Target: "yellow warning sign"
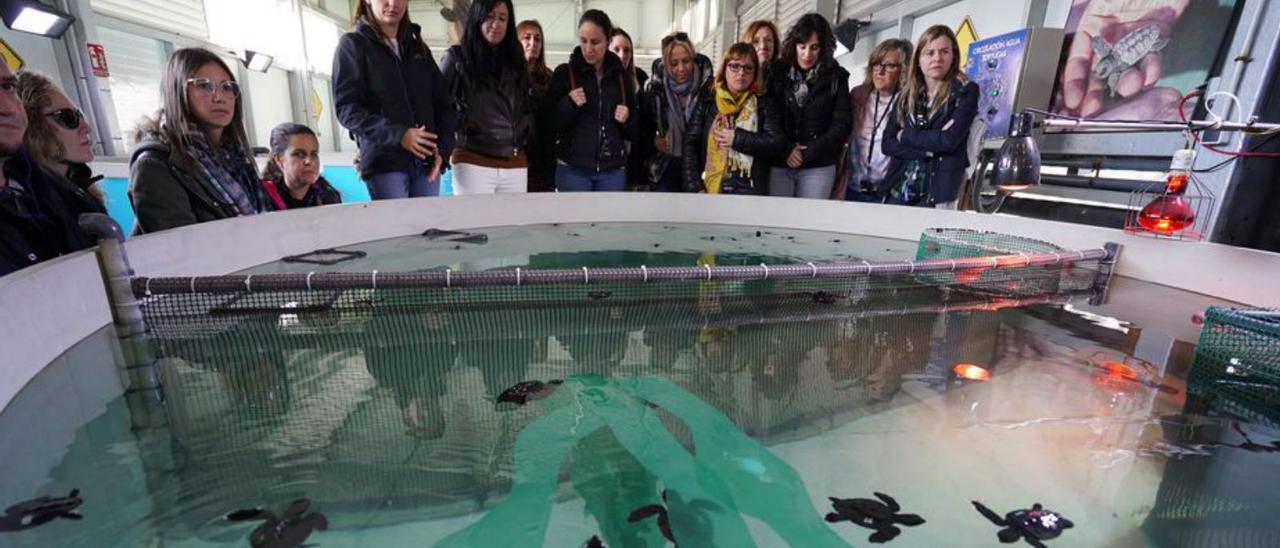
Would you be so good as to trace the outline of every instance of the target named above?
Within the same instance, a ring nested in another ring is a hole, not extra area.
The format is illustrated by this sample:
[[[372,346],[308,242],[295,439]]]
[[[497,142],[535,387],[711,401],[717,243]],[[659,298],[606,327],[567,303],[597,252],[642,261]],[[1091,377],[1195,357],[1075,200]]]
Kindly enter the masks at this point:
[[[966,66],[967,56],[970,44],[978,40],[979,38],[970,16],[966,15],[956,31],[960,57],[960,67]]]
[[[4,60],[11,72],[16,72],[22,68],[24,64],[23,60],[11,46],[0,37],[0,55]]]
[[[316,90],[312,89],[311,97],[314,117],[317,122],[321,119],[321,115],[323,110],[323,102],[321,96]]]

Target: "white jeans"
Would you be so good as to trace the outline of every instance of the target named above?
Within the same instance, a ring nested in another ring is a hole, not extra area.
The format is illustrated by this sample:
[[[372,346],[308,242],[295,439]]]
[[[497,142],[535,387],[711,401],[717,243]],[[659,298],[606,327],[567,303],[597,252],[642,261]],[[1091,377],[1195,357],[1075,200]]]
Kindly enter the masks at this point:
[[[951,210],[953,211],[958,210],[958,200],[959,199],[947,202],[943,202],[935,204],[935,209],[944,210]]]
[[[527,168],[505,169],[491,168],[465,163],[458,163],[453,166],[453,195],[508,193],[526,193],[528,186],[527,182],[528,174]]]

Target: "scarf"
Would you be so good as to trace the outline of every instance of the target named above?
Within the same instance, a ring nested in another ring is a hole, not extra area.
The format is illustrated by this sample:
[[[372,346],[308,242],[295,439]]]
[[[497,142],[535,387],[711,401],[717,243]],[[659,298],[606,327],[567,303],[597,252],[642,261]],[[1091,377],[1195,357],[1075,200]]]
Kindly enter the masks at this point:
[[[261,185],[251,160],[245,156],[244,151],[236,145],[224,146],[219,150],[214,150],[205,136],[201,134],[193,134],[189,136],[189,145],[188,150],[207,179],[225,202],[234,205],[242,215],[253,215],[260,211],[257,190]]]
[[[671,151],[670,156],[679,158],[682,153],[682,147],[683,137],[687,123],[692,114],[694,102],[696,98],[692,96],[703,80],[702,69],[696,65],[691,78],[682,84],[675,83],[667,73],[663,76],[666,92],[666,100],[668,104],[667,117],[668,126],[666,134]],[[685,107],[685,98],[689,107]]]
[[[753,163],[753,157],[729,148],[722,148],[710,133],[707,137],[707,148],[705,170],[705,187],[709,194],[720,194],[723,181],[727,173],[735,173],[749,180]],[[757,114],[758,102],[756,95],[750,92],[743,93],[742,97],[736,98],[722,86],[715,86],[715,103],[717,115],[712,125],[712,131],[721,128],[734,127],[754,132],[758,130],[758,118]]]
[[[818,78],[819,70],[818,64],[806,72],[793,64],[790,70],[789,76],[792,83],[793,92],[796,102],[799,107],[803,108],[806,102],[812,87]]]

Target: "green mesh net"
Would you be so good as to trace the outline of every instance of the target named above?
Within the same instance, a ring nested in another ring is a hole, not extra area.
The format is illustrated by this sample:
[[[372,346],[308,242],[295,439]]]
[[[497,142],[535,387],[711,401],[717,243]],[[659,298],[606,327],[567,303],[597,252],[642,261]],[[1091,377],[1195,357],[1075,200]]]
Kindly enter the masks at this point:
[[[1280,310],[1211,307],[1207,310],[1189,380],[1189,393],[1203,399],[1205,403],[1223,412],[1253,421],[1280,425]]]

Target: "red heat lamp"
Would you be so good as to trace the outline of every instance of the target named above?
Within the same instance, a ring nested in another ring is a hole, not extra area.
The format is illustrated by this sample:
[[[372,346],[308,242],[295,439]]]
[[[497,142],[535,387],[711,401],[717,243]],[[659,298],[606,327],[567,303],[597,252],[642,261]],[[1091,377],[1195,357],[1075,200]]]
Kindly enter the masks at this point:
[[[960,363],[953,366],[952,372],[962,379],[967,380],[981,382],[988,382],[991,378],[991,373],[987,370],[977,365],[965,363]]]
[[[1194,224],[1196,218],[1194,210],[1189,201],[1184,196],[1167,194],[1157,198],[1142,209],[1137,218],[1137,222],[1142,228],[1159,235],[1169,236],[1181,232]]]
[[[1161,237],[1200,239],[1200,235],[1193,230],[1198,218],[1197,212],[1203,201],[1212,199],[1208,194],[1190,175],[1195,156],[1191,148],[1175,151],[1168,174],[1161,186],[1135,193],[1130,202],[1131,211],[1136,210],[1138,205],[1146,202],[1138,213],[1130,213],[1125,227],[1126,231],[1152,234]],[[1195,189],[1195,196],[1188,196],[1188,189]]]

